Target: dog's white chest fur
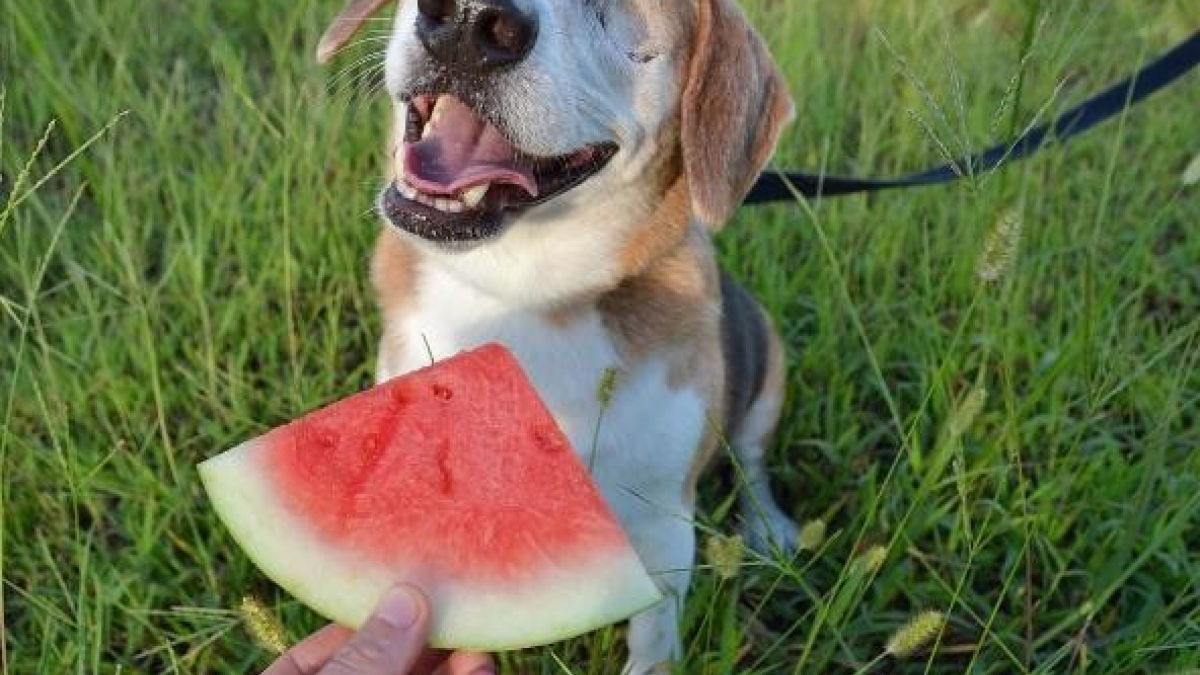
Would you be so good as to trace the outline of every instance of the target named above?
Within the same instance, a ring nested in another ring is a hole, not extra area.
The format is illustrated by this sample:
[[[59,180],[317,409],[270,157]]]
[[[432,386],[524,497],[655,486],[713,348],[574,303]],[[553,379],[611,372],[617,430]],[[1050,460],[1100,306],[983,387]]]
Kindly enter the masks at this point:
[[[395,316],[386,316],[389,338],[383,341],[377,375],[382,380],[429,364],[430,351],[438,359],[490,342],[498,342],[509,348],[516,356],[620,518],[629,527],[648,515],[647,510],[678,513],[686,479],[706,425],[704,400],[692,389],[671,387],[665,362],[649,358],[633,366],[624,363],[598,312],[588,311],[565,322],[554,322],[539,313],[511,307],[431,266],[423,268],[414,303]],[[612,395],[605,406],[599,390],[609,370],[616,373]]]

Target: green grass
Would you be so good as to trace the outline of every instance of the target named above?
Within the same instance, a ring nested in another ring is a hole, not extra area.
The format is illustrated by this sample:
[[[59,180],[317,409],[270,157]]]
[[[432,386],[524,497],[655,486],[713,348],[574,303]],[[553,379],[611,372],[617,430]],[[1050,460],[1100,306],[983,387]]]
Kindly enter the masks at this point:
[[[1194,77],[1067,148],[953,187],[745,211],[721,235],[722,256],[776,315],[791,348],[790,402],[771,462],[785,503],[800,521],[824,520],[830,536],[792,561],[749,559],[732,579],[703,568],[687,608],[687,673],[1165,673],[1200,668],[1200,191],[1180,178],[1200,149],[1198,78]],[[0,172],[0,466],[2,673],[247,673],[266,664],[232,611],[246,593],[274,603],[296,637],[320,621],[261,578],[218,525],[201,492],[192,465],[220,449],[369,382],[378,322],[365,282],[386,106],[364,81],[317,68],[308,56],[339,0],[207,3],[157,0],[0,0]],[[1081,100],[1200,26],[1200,5],[1182,0],[1063,0],[790,2],[750,1],[792,82],[800,113],[777,163],[866,174],[893,174],[978,147]],[[504,659],[509,673],[613,673],[624,655],[620,629]],[[950,618],[936,645],[904,659],[877,659],[892,632],[920,609],[942,610]],[[1023,222],[1018,251],[999,283],[977,278],[979,260],[1005,213]],[[703,524],[708,532],[732,533],[735,523],[720,488],[705,491]]]

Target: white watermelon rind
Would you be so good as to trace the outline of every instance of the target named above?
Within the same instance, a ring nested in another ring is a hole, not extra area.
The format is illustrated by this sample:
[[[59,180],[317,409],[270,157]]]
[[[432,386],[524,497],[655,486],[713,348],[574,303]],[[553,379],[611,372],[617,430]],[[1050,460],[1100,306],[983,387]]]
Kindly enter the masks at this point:
[[[283,508],[254,458],[262,443],[256,438],[198,465],[201,479],[218,515],[241,548],[269,578],[322,616],[354,629],[363,623],[389,587],[403,580],[425,588],[433,608],[430,645],[437,648],[496,652],[540,646],[568,639],[623,620],[660,602],[663,597],[632,549],[569,569],[547,567],[535,584],[501,589],[430,583],[418,573],[364,566],[361,560],[352,562],[320,541],[291,514]]]

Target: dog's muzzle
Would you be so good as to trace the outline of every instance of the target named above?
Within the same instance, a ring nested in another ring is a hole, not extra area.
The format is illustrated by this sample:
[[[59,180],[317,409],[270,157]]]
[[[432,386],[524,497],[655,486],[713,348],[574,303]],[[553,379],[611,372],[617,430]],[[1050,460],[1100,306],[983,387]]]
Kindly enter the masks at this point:
[[[483,241],[500,235],[514,215],[554,199],[581,184],[603,169],[619,150],[611,141],[585,143],[555,156],[535,155],[523,149],[495,102],[497,88],[507,86],[511,71],[532,52],[538,36],[538,19],[520,10],[513,0],[419,0],[415,31],[427,54],[411,81],[393,93],[406,108],[402,140],[393,149],[394,179],[380,198],[380,211],[395,227],[430,241],[449,244]]]

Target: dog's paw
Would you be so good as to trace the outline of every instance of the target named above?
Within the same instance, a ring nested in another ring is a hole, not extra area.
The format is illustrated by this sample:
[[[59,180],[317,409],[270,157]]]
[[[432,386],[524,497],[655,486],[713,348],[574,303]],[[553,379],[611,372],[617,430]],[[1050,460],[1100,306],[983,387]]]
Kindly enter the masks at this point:
[[[747,509],[743,512],[740,532],[746,543],[751,549],[762,555],[773,555],[778,553],[790,558],[797,550],[799,545],[799,528],[796,523],[776,508],[762,510]]]

